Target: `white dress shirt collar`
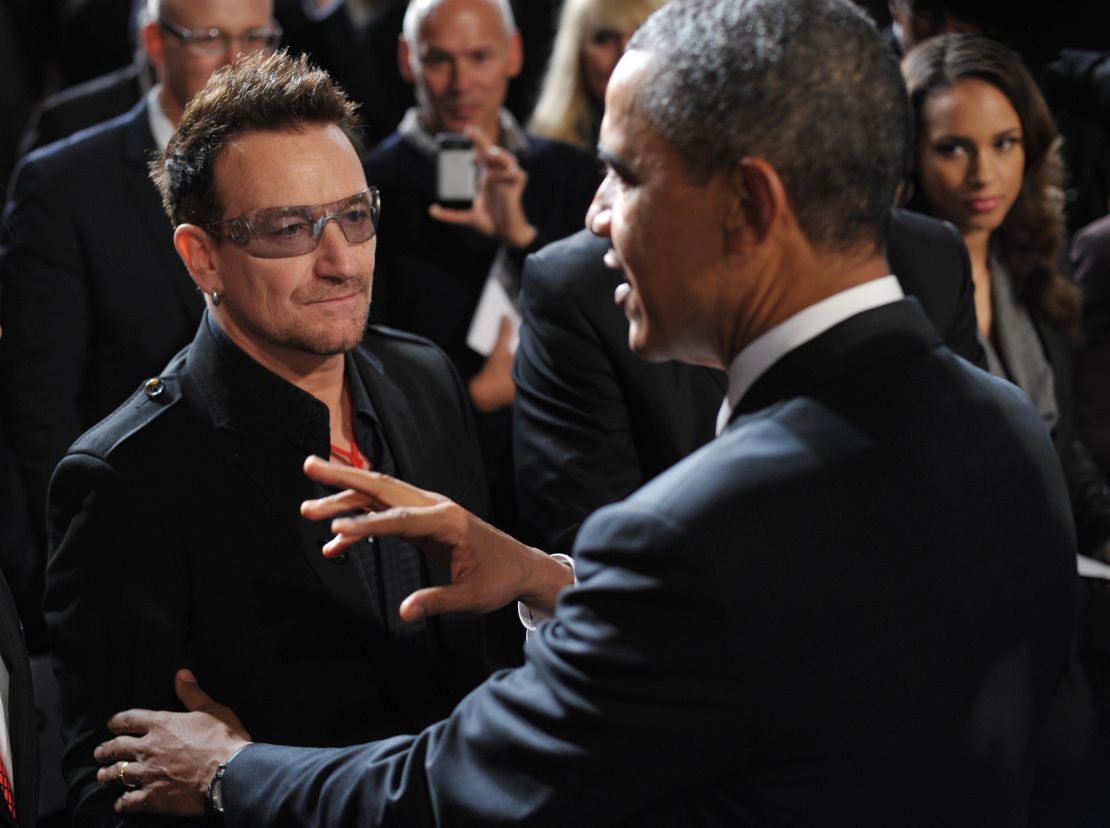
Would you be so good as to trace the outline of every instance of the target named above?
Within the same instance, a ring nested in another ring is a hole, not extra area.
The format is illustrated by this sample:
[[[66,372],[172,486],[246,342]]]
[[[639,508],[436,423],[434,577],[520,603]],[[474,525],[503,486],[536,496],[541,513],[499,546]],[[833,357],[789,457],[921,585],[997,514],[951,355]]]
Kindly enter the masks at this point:
[[[889,275],[881,278],[871,280],[833,295],[802,310],[756,338],[737,354],[728,369],[728,391],[717,418],[717,434],[722,433],[743,396],[768,369],[788,353],[852,316],[862,312],[903,298],[904,294],[895,276]]]

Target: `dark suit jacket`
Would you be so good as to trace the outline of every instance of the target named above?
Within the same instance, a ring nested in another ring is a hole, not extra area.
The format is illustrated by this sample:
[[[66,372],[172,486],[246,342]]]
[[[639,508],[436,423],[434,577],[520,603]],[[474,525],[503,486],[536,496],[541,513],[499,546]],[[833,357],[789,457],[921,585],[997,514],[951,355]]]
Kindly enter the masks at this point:
[[[12,755],[16,812],[21,828],[34,828],[38,808],[38,734],[30,667],[22,629],[13,598],[2,573],[0,573],[0,656],[9,675],[7,706],[5,712]]]
[[[1088,226],[1075,236],[1070,250],[1075,279],[1083,294],[1084,345],[1078,355],[1076,370],[1076,398],[1083,434],[1104,475],[1110,475],[1110,216]]]
[[[435,170],[433,162],[395,133],[365,156],[367,182],[380,186],[383,203],[375,270],[374,300],[370,319],[427,337],[440,346],[454,362],[465,382],[480,370],[486,358],[466,346],[467,333],[498,246],[492,239],[470,229],[435,221],[427,214],[435,194]],[[517,158],[529,177],[523,196],[524,211],[539,233],[532,249],[580,229],[598,180],[596,161],[582,151],[561,143],[529,136],[530,149]],[[514,533],[516,512],[511,451],[511,412],[504,409],[476,416],[480,442],[490,482],[494,521],[502,528]],[[524,253],[514,254],[521,266]]]
[[[514,370],[517,394],[514,410],[514,452],[520,525],[530,541],[550,552],[569,552],[580,524],[596,509],[622,498],[711,439],[727,383],[724,372],[672,362],[649,364],[628,349],[628,322],[613,301],[613,290],[624,279],[601,262],[609,243],[584,231],[527,259],[520,302],[524,319]],[[903,210],[894,210],[887,256],[906,293],[916,296],[951,350],[974,362],[983,359],[977,339],[970,268],[966,249],[952,226]]]
[[[292,433],[320,437],[312,452],[327,456],[327,410],[317,403],[318,420],[291,421],[284,407],[244,386],[241,370],[203,322],[193,342],[163,372],[164,392],[151,399],[140,391],[74,445],[52,478],[49,516],[51,551],[47,580],[46,611],[63,709],[64,768],[76,825],[112,824],[114,792],[95,783],[92,749],[108,735],[104,724],[113,711],[131,707],[174,708],[173,671],[190,666],[207,690],[234,708],[256,738],[310,745],[343,745],[416,730],[444,714],[486,674],[482,618],[459,616],[430,624],[419,640],[429,642],[435,680],[411,687],[413,649],[401,633],[383,626],[362,566],[352,558],[329,562],[319,550],[330,534],[327,523],[302,520],[298,505],[317,490],[301,471],[306,451]],[[358,371],[373,403],[399,476],[425,489],[444,490],[481,511],[486,507],[485,485],[463,389],[449,363],[431,343],[399,332],[373,328],[367,335],[372,351],[358,351],[347,369]],[[432,564],[408,590],[449,579],[447,572]]]
[[[1058,420],[1052,431],[1052,436],[1060,457],[1071,498],[1076,525],[1080,552],[1090,555],[1110,543],[1110,490],[1080,431],[1076,405],[1075,364],[1072,341],[1061,331],[1036,307],[1027,306],[1033,323],[1052,369],[1055,386]],[[1102,382],[1110,382],[1110,378],[1103,376]]]
[[[143,94],[142,74],[148,70],[145,63],[134,62],[91,80],[63,89],[40,102],[32,112],[20,141],[19,155],[24,155],[35,149],[68,137],[73,134],[125,113],[134,107]]]
[[[3,289],[0,298],[0,414],[23,482],[37,544],[40,585],[45,545],[43,539],[46,491],[51,472],[72,441],[126,399],[141,380],[156,373],[194,335],[204,304],[174,249],[172,228],[145,167],[154,146],[143,103],[123,116],[31,154],[17,168],[4,217],[6,236],[0,267]]]
[[[0,504],[4,505],[0,527],[0,569],[4,574],[20,617],[28,616],[41,619],[42,563],[36,556],[22,484],[16,472],[6,437],[0,427]],[[31,652],[45,650],[45,628],[40,626],[39,630],[28,630],[28,646]]]
[[[223,790],[228,825],[608,825],[947,826],[1022,825],[1028,802],[1033,750],[1050,693],[1066,657],[1075,580],[1074,541],[1066,493],[1053,447],[1035,411],[1019,390],[980,371],[942,347],[916,303],[903,301],[858,314],[785,356],[754,384],[726,433],[619,503],[593,515],[575,543],[579,587],[562,592],[555,615],[526,646],[526,666],[490,679],[460,703],[451,717],[419,734],[346,750],[312,751],[261,745],[246,748],[228,767]]]

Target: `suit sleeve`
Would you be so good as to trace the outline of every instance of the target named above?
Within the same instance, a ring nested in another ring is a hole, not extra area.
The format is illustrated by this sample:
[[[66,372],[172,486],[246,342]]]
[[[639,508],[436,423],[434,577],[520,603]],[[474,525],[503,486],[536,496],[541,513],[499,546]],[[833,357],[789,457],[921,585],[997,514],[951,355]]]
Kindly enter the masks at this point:
[[[974,302],[974,285],[972,278],[969,254],[962,240],[951,226],[947,227],[955,237],[956,245],[952,246],[956,259],[952,267],[954,273],[958,273],[956,299],[950,324],[941,334],[947,346],[955,353],[981,368],[986,368],[986,357],[978,338],[977,320]]]
[[[188,665],[186,576],[174,563],[172,539],[188,531],[184,524],[197,516],[174,514],[147,494],[159,486],[129,485],[111,464],[90,455],[71,454],[62,461],[52,483],[50,501],[50,557],[45,605],[62,709],[63,769],[73,826],[114,826],[122,824],[112,806],[118,791],[97,784],[93,748],[111,736],[105,726],[111,714],[128,708],[181,709],[173,690],[174,670]]]
[[[1076,235],[1071,250],[1075,279],[1083,294],[1084,347],[1077,353],[1076,399],[1082,430],[1089,447],[1104,475],[1110,475],[1110,371],[1110,219],[1103,219]]]
[[[563,289],[562,279],[555,283],[542,257],[531,257],[526,264],[521,295],[522,327],[513,371],[517,392],[513,415],[514,456],[521,526],[532,542],[549,552],[569,553],[581,523],[596,509],[626,496],[642,484],[643,476],[629,420],[629,413],[602,338],[571,290]]]
[[[61,182],[33,159],[17,168],[5,217],[6,242],[0,263],[3,290],[0,305],[0,409],[16,466],[22,480],[34,536],[39,572],[45,561],[44,521],[47,488],[52,470],[81,431],[78,393],[81,386],[89,333],[88,297],[83,276],[83,263],[66,199],[81,197],[67,192]]]
[[[736,718],[739,659],[728,636],[693,636],[675,647],[672,624],[726,624],[727,609],[705,598],[704,573],[685,553],[701,561],[686,532],[653,514],[622,507],[592,519],[591,543],[579,551],[580,587],[563,593],[555,619],[542,625],[527,646],[525,667],[495,675],[466,698],[449,718],[418,734],[349,749],[317,750],[254,745],[231,762],[223,783],[228,826],[433,825],[609,826],[635,817],[637,824],[690,825],[713,784],[750,760],[750,744]]]

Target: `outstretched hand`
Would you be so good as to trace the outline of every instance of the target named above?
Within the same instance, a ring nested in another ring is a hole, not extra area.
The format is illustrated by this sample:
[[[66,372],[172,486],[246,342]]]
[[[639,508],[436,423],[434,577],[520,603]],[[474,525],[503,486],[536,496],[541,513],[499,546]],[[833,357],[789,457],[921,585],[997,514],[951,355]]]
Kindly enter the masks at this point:
[[[498,145],[478,127],[469,126],[464,130],[473,142],[478,170],[477,192],[471,207],[467,209],[452,209],[434,204],[429,208],[430,215],[438,221],[466,226],[495,239],[511,248],[524,250],[536,239],[537,232],[526,216],[522,199],[528,176],[512,153]]]
[[[399,535],[409,540],[420,549],[449,568],[452,583],[418,590],[401,602],[400,617],[409,622],[431,615],[457,611],[485,613],[519,599],[540,610],[551,611],[558,593],[574,579],[570,569],[539,550],[523,544],[481,520],[443,496],[423,490],[385,475],[310,457],[305,461],[305,473],[315,481],[345,490],[337,494],[302,503],[301,514],[312,520],[334,518],[331,529],[337,535],[322,548],[325,555],[332,558],[360,539],[375,535]],[[361,515],[337,517],[354,511],[365,511]]]
[[[116,714],[108,721],[108,729],[117,736],[95,748],[94,758],[105,766],[96,773],[98,782],[124,790],[115,804],[116,811],[123,814],[151,813],[182,816],[203,815],[208,786],[219,764],[250,742],[250,738],[233,711],[210,698],[199,686],[189,670],[179,670],[175,676],[175,692],[189,713],[133,709]]]

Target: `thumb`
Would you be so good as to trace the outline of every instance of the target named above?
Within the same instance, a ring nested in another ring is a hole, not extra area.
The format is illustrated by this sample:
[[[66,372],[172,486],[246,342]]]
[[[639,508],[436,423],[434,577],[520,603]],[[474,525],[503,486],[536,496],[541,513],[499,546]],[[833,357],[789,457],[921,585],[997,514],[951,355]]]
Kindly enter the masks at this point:
[[[217,706],[216,702],[201,689],[191,671],[186,669],[180,669],[175,675],[175,691],[178,698],[188,711],[208,710]]]
[[[452,224],[469,225],[473,223],[473,208],[469,209],[455,209],[444,207],[438,204],[431,204],[428,210],[430,217],[440,222]]]

